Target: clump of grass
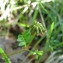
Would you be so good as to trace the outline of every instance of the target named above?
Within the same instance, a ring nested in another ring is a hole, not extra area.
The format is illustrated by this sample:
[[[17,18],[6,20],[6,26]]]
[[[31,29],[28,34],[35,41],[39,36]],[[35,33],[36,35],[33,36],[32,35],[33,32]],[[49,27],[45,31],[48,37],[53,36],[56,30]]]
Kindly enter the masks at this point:
[[[17,40],[19,41],[19,45],[17,46],[29,47],[33,39],[38,35],[40,35],[41,39],[40,37],[39,40],[34,44],[34,48],[33,46],[31,51],[35,50],[36,47],[39,46],[40,41],[42,43],[43,40],[46,36],[45,42],[44,40],[45,47],[44,45],[42,51],[45,52],[49,53],[47,52],[49,52],[52,54],[54,53],[51,53],[52,52],[56,50],[60,50],[58,49],[62,50],[63,46],[63,28],[62,30],[63,24],[62,25],[63,21],[63,17],[62,19],[63,15],[63,4],[62,0],[59,1],[57,0],[52,1],[54,0],[48,0],[50,1],[46,0],[45,1],[43,0],[42,1],[40,0],[41,1],[37,0],[32,1],[30,0],[26,0],[28,1],[23,0],[15,1],[13,0],[14,4],[12,4],[12,0],[11,1],[7,1],[6,3],[6,0],[5,0],[4,4],[5,3],[5,4],[2,10],[2,6],[0,6],[1,8],[1,16],[0,20],[3,24],[4,25],[5,31],[6,33],[7,28],[6,30],[5,26],[8,27],[11,25],[7,26],[6,25],[6,24],[10,24],[9,23],[13,25],[18,24],[18,26],[23,27],[25,28],[25,32],[24,32],[21,34],[19,34]],[[37,62],[40,62],[42,57],[44,56],[40,57]],[[4,18],[6,22],[4,24],[3,21]],[[13,23],[10,22],[13,21]],[[8,10],[8,15],[7,13]],[[9,6],[10,4],[10,8]],[[38,51],[39,53],[39,50]]]

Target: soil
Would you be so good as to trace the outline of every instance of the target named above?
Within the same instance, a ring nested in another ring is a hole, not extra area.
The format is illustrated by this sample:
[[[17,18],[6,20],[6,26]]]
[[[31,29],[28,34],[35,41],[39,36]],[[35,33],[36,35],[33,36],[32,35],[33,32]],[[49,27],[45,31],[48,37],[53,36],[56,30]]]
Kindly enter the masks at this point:
[[[11,55],[12,53],[14,53],[20,50],[22,48],[14,49],[11,47],[14,42],[15,44],[15,40],[7,38],[7,39],[4,37],[0,37],[0,47],[4,50],[7,55],[9,55],[11,56],[8,56],[11,62],[12,63],[21,63],[25,58],[28,52],[26,51],[19,53]],[[3,63],[4,61],[1,56],[0,62]],[[28,59],[27,58],[26,63],[28,63]]]

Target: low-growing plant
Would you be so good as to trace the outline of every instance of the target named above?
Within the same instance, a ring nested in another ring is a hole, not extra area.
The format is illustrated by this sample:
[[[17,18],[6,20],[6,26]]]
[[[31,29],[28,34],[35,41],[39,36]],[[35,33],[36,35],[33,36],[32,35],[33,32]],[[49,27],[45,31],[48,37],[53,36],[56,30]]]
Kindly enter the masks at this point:
[[[25,30],[22,34],[19,34],[17,40],[19,44],[18,45],[18,46],[23,47],[29,47],[29,46],[34,38],[36,37],[34,36],[38,36],[40,35],[39,41],[38,39],[35,44],[33,42],[34,46],[30,46],[32,47],[32,50],[28,50],[33,56],[35,53],[35,56],[38,61],[38,63],[41,62],[37,59],[42,55],[41,52],[42,54],[44,49],[44,51],[48,52],[46,53],[51,52],[55,50],[59,50],[58,49],[62,50],[63,46],[63,17],[62,19],[63,15],[63,4],[62,0],[35,0],[33,1],[29,0],[25,1],[27,0],[21,0],[17,1],[13,0],[7,1],[8,0],[3,1],[5,0],[1,0],[1,4],[0,6],[1,10],[0,17],[1,15],[0,20],[0,24],[2,24],[2,26],[5,30],[5,32],[3,29],[3,32],[0,33],[0,35],[4,35],[6,33],[7,29],[5,28],[8,28],[8,24],[7,22],[11,23],[13,20],[13,24],[11,25],[14,25],[14,23],[19,25],[17,26],[22,26],[26,29]],[[44,43],[45,44],[41,47],[43,47],[43,50],[41,48],[40,52],[39,50],[35,50],[35,49],[39,44],[41,41],[41,46],[43,41]],[[0,49],[1,54],[4,54],[2,55],[5,61],[6,62],[8,63],[6,59],[8,59],[4,53],[2,49]],[[44,37],[45,35],[46,39],[44,41],[42,40]],[[5,21],[2,20],[5,19]],[[20,50],[19,54],[21,52]],[[8,11],[8,15],[7,13]],[[46,30],[46,34],[45,32]],[[4,34],[2,33],[4,32]],[[16,18],[18,19],[15,19]],[[22,24],[23,23],[25,24]]]
[[[30,53],[31,55],[35,55],[36,60],[38,60],[40,56],[44,55],[43,54],[43,51],[42,51],[34,50],[36,51],[31,51]]]
[[[33,35],[31,35],[31,33],[30,29],[25,31],[24,31],[21,36],[19,33],[17,41],[19,42],[18,46],[22,46],[27,47],[30,43],[30,41],[31,43],[34,38],[35,34]]]

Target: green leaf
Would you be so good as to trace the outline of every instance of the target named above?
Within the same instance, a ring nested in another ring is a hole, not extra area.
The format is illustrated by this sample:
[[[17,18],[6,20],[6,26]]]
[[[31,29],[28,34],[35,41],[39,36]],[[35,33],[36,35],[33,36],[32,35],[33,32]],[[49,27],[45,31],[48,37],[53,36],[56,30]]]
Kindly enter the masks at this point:
[[[25,42],[21,42],[21,44],[20,42],[18,46],[25,46],[26,45]]]
[[[4,59],[5,61],[5,63],[11,63],[7,56],[2,48],[0,48],[0,53]]]
[[[32,38],[32,36],[30,32],[30,30],[26,30],[25,33],[24,31],[22,35],[18,35],[18,39],[17,40],[19,43],[18,47],[19,46],[25,46],[25,48],[27,44],[28,46],[28,44]]]
[[[40,56],[36,55],[36,59],[40,58],[38,57]]]
[[[1,54],[5,52],[1,49],[3,48],[0,48],[0,52]]]
[[[38,14],[38,4],[37,6],[34,13],[32,20],[32,24],[33,24]]]
[[[39,51],[38,54],[38,55],[42,56],[40,55],[43,55],[43,51]]]
[[[22,23],[16,23],[20,26],[24,27],[28,27],[30,26]]]
[[[53,21],[49,30],[48,37],[49,38],[50,38],[53,31],[55,25]]]
[[[27,44],[28,43],[29,43],[32,37],[30,31],[31,30],[25,30],[27,31],[23,32],[23,36]]]
[[[51,31],[51,34],[54,28],[54,21],[51,25],[50,33]]]
[[[30,54],[35,55],[36,59],[40,58],[39,57],[43,55],[43,51],[42,51],[34,50],[36,51],[31,51]]]

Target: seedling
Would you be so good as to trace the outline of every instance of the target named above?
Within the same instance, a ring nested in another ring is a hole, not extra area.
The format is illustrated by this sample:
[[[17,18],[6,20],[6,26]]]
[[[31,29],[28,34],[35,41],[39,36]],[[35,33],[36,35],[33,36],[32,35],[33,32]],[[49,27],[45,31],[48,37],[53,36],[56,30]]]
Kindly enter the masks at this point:
[[[38,60],[40,56],[44,55],[43,54],[43,51],[34,50],[36,51],[31,51],[30,55],[31,53],[31,55],[35,55],[35,58]]]

